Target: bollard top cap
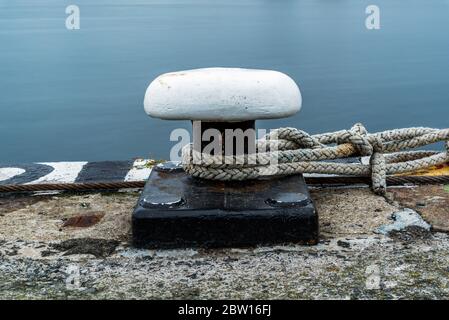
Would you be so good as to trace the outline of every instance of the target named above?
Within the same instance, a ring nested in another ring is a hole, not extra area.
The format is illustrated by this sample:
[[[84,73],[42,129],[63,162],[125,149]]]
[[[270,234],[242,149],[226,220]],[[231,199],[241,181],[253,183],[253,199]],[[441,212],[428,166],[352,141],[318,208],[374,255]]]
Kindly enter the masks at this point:
[[[291,116],[300,110],[302,102],[300,90],[294,81],[287,75],[277,71],[235,68],[205,68],[174,72],[159,75],[149,86],[145,94],[144,105],[146,113],[153,117],[174,120],[231,121],[239,121],[280,118]]]

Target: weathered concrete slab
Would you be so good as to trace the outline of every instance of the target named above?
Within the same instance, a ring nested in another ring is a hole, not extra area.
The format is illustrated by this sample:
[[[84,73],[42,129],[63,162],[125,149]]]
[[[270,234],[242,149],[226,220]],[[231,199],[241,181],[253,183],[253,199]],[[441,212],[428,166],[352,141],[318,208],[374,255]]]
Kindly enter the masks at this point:
[[[344,188],[338,189],[328,189],[314,189],[311,193],[317,207],[320,221],[320,232],[322,238],[333,238],[345,236],[354,236],[366,234],[371,234],[380,226],[391,222],[390,217],[398,209],[391,205],[382,197],[377,196],[367,188],[354,188],[348,189]]]
[[[57,241],[83,237],[115,239],[122,241],[129,241],[131,213],[138,198],[138,192],[122,192],[120,193],[100,193],[45,195],[36,195],[32,196],[14,195],[10,197],[3,197],[0,201],[0,240],[12,240],[23,239],[35,241]],[[391,214],[398,209],[387,203],[384,198],[376,196],[367,188],[359,189],[316,189],[311,192],[320,215],[320,230],[322,238],[333,238],[348,235],[371,234],[378,226],[389,223]],[[101,221],[89,228],[76,228],[64,226],[69,219],[79,219],[92,216],[102,215]]]
[[[321,240],[318,246],[301,246],[293,245],[239,249],[213,250],[137,250],[129,247],[130,215],[138,195],[136,191],[105,194],[52,195],[0,197],[0,298],[28,299],[43,298],[156,298],[285,298],[290,299],[345,298],[449,298],[449,236],[443,233],[433,233],[419,228],[409,227],[385,236],[375,232],[380,226],[394,222],[390,218],[393,213],[401,210],[401,205],[372,194],[368,188],[352,189],[316,189],[311,192],[320,213]],[[88,227],[63,226],[69,218],[98,214],[103,217]],[[402,193],[414,189],[400,189]],[[428,193],[422,191],[422,196],[427,197]]]
[[[35,241],[57,241],[84,237],[113,239],[127,241],[130,230],[131,212],[137,200],[137,194],[122,193],[106,194],[96,193],[98,194],[63,195],[48,195],[25,197],[18,195],[11,198],[0,198],[0,240],[15,240],[19,239]],[[100,221],[90,228],[82,228],[64,227],[65,222],[69,219],[93,214],[103,215]]]

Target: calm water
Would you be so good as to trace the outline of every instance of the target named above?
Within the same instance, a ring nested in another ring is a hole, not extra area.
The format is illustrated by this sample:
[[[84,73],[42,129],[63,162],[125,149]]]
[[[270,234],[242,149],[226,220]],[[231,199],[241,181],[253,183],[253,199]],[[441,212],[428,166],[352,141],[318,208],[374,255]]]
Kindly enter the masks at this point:
[[[304,100],[302,112],[294,117],[280,120],[259,122],[260,127],[296,126],[311,132],[319,132],[350,127],[355,122],[363,122],[370,131],[414,125],[448,127],[449,108],[449,1],[357,0],[324,1],[316,0],[241,0],[231,1],[161,0],[157,1],[131,0],[110,1],[92,0],[0,0],[0,162],[18,162],[72,160],[116,160],[142,156],[167,158],[171,146],[168,137],[171,130],[178,127],[190,128],[189,122],[171,122],[148,118],[143,110],[143,96],[148,83],[159,74],[170,71],[211,66],[231,66],[274,69],[287,73],[300,85]],[[79,5],[81,12],[81,30],[69,31],[65,28],[65,7],[71,4]],[[365,29],[365,6],[376,3],[381,9],[381,30]]]

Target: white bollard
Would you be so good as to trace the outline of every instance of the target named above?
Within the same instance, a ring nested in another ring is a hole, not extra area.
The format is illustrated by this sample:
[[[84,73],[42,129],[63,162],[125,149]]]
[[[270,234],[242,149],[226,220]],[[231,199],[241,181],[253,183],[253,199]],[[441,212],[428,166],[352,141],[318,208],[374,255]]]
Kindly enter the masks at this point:
[[[256,148],[255,119],[271,119],[291,116],[300,110],[302,101],[301,93],[297,85],[289,76],[277,71],[234,68],[206,68],[166,73],[156,78],[149,86],[145,95],[144,105],[146,113],[153,117],[170,120],[193,120],[193,150],[203,154],[234,156],[254,153]]]

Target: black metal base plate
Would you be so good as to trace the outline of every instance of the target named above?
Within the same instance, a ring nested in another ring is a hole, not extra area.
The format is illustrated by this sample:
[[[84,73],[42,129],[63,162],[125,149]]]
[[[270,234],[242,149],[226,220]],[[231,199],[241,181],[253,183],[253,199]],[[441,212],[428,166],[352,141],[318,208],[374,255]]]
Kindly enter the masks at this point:
[[[142,248],[224,247],[239,247],[288,243],[316,244],[318,240],[318,215],[309,194],[302,175],[255,180],[225,182],[204,180],[190,177],[179,167],[172,163],[165,163],[153,169],[132,216],[132,225],[133,245]]]

